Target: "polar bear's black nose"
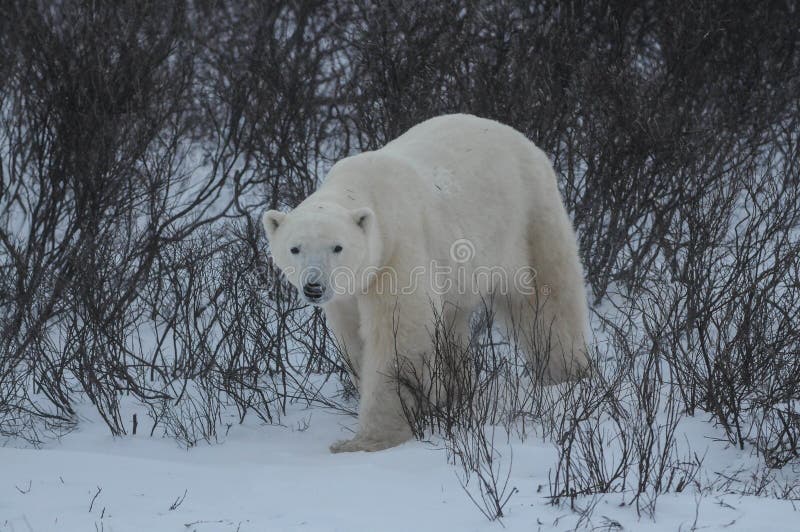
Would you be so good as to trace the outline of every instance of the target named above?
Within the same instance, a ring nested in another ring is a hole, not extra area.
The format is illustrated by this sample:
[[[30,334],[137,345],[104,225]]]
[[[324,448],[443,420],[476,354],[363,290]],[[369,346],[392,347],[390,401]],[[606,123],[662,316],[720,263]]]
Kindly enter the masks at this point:
[[[316,300],[321,298],[324,292],[323,286],[319,283],[313,282],[308,282],[303,287],[303,292],[305,296],[311,300]]]

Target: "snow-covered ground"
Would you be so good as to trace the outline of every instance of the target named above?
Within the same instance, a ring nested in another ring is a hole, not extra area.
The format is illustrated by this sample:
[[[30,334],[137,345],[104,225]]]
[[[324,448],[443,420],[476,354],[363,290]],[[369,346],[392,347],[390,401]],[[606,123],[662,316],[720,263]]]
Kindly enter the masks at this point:
[[[607,530],[798,530],[799,515],[790,501],[707,492],[701,495],[694,490],[659,497],[655,519],[637,513],[627,497],[617,494],[595,499],[578,499],[578,506],[597,504],[588,522],[566,506],[555,507],[548,502],[548,473],[557,461],[555,447],[534,437],[514,444],[510,484],[519,490],[511,499],[502,524],[487,521],[465,494],[443,448],[435,443],[412,442],[380,453],[330,454],[327,447],[333,440],[346,437],[356,420],[324,409],[295,406],[278,427],[249,423],[233,426],[223,442],[184,450],[171,440],[142,434],[120,438],[111,437],[102,423],[86,418],[76,431],[41,449],[0,447],[0,531],[243,531],[404,531],[541,530],[570,530],[577,526]],[[709,479],[717,472],[732,471],[757,463],[750,453],[730,448],[715,439],[720,435],[702,419],[688,419],[683,427],[699,455],[706,451],[704,475]],[[510,456],[505,437],[497,438],[502,456]]]
[[[765,472],[757,455],[730,445],[704,414],[680,419],[676,439],[681,450],[702,457],[702,468],[696,483],[679,492],[659,496],[654,517],[637,511],[630,492],[575,499],[576,509],[549,503],[549,479],[559,459],[554,443],[531,434],[523,441],[513,438],[509,444],[501,428],[496,431],[495,442],[503,474],[510,468],[509,486],[517,490],[508,503],[502,522],[489,522],[478,510],[460,484],[460,469],[449,462],[443,441],[412,442],[378,453],[331,454],[327,447],[336,440],[348,437],[357,425],[354,418],[320,406],[291,405],[280,426],[261,424],[253,415],[240,425],[232,416],[230,430],[217,442],[184,449],[173,439],[149,435],[150,421],[143,407],[125,403],[123,420],[138,414],[139,434],[113,438],[90,404],[83,405],[77,430],[36,450],[19,442],[0,442],[0,532],[81,531],[97,530],[118,532],[165,531],[205,532],[248,531],[521,531],[586,529],[649,531],[698,530],[775,531],[800,530],[796,501],[736,494],[761,484],[753,475]],[[774,476],[765,493],[784,485],[800,487],[800,468],[789,465],[782,471],[768,473]],[[466,487],[477,497],[476,477]],[[615,453],[612,441],[606,459]]]

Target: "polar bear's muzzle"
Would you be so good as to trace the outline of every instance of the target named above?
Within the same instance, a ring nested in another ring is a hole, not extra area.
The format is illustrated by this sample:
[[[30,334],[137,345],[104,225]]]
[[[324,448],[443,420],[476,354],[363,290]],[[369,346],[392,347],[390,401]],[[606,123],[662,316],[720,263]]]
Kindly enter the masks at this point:
[[[303,293],[306,298],[312,303],[322,302],[321,301],[325,295],[326,289],[321,283],[317,282],[308,282],[303,285]]]
[[[305,269],[300,277],[301,284],[299,289],[307,302],[311,304],[320,305],[328,301],[333,294],[328,288],[322,269],[317,266],[312,266]]]

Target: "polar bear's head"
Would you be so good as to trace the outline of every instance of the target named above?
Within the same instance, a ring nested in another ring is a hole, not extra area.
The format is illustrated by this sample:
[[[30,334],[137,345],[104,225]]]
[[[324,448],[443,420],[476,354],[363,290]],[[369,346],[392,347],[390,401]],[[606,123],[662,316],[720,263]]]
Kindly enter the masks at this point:
[[[272,210],[265,212],[262,220],[269,242],[274,262],[307,302],[316,305],[324,305],[335,297],[351,294],[361,286],[357,281],[361,279],[366,268],[375,265],[379,251],[377,242],[375,214],[370,208],[366,207],[349,210],[339,205],[322,203],[310,205],[303,205],[288,213]]]

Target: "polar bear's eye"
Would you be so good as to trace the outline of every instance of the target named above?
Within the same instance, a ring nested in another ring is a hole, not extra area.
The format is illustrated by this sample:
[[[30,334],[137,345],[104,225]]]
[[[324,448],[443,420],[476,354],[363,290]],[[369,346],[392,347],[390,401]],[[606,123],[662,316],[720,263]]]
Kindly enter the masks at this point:
[[[340,253],[342,250],[343,249],[341,245],[337,245],[333,248],[333,252],[336,253]]]
[[[298,254],[299,252],[299,247],[295,246],[290,249],[290,252],[293,254]]]

